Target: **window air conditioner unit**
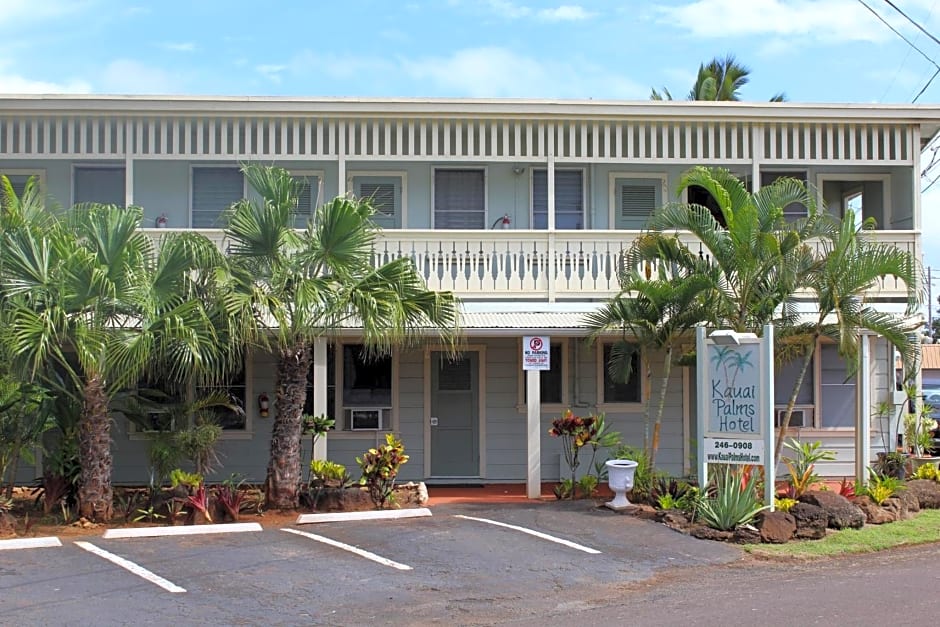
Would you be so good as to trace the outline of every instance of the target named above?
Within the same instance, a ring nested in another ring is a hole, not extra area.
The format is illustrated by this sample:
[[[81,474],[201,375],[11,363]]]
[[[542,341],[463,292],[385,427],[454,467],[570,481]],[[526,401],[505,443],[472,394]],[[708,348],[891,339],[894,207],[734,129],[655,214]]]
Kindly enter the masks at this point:
[[[380,430],[386,427],[384,419],[385,412],[385,408],[352,408],[346,410],[349,429],[354,430]]]
[[[794,428],[813,427],[813,407],[794,407],[793,411],[790,418],[789,427]],[[786,407],[777,406],[775,409],[775,416],[774,424],[777,428],[782,424],[786,414]]]

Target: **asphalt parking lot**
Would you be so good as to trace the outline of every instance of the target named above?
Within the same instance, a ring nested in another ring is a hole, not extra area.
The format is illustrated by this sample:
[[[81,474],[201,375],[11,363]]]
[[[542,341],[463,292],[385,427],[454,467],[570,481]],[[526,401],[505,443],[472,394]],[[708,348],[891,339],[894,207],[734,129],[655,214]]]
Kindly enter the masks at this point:
[[[0,624],[367,624],[488,623],[583,605],[606,589],[648,579],[665,569],[726,563],[740,558],[739,548],[687,538],[660,525],[575,503],[504,505],[464,504],[435,507],[430,518],[298,525],[248,533],[137,539],[82,538],[79,542],[64,538],[62,547],[0,551]],[[114,563],[108,554],[131,565]]]

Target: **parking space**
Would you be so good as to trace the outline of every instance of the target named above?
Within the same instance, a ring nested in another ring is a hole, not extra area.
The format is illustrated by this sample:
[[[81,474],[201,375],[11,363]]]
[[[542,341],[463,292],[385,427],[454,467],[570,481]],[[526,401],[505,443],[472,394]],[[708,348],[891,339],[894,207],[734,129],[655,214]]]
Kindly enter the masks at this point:
[[[394,607],[419,617],[424,612],[447,614],[457,608],[472,608],[478,603],[520,611],[564,601],[556,598],[558,590],[590,590],[600,585],[620,585],[649,578],[662,568],[728,562],[741,555],[736,548],[694,540],[658,525],[575,504],[469,505],[438,506],[430,518],[299,525],[231,535],[129,539],[85,538],[89,543],[170,583],[164,587],[121,564],[66,541],[61,548],[0,552],[0,614],[16,622],[53,622],[58,611],[77,611],[76,619],[95,617],[93,609],[81,608],[90,599],[102,599],[136,613],[154,607],[186,607],[185,619],[197,622],[272,622],[267,610],[277,607],[280,621],[329,622],[333,612],[353,612],[364,618]]]

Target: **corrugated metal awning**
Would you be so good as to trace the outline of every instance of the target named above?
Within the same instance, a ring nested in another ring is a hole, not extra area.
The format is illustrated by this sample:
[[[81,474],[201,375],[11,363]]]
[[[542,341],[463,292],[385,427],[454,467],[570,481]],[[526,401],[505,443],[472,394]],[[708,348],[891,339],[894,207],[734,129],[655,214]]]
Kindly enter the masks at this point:
[[[516,335],[525,332],[566,331],[573,335],[586,335],[588,329],[584,320],[586,312],[565,312],[561,311],[523,312],[518,311],[512,312],[480,312],[461,312],[460,326],[463,331],[478,333],[483,330],[498,331],[502,332],[511,331]]]

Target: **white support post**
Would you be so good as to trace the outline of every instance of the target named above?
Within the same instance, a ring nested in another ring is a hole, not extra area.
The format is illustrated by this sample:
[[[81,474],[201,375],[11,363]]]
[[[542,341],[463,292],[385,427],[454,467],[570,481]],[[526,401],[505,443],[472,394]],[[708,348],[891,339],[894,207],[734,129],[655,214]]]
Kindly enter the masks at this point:
[[[706,417],[708,410],[708,400],[705,392],[708,388],[708,369],[699,367],[697,371],[697,407],[696,416],[697,428],[696,439],[697,443],[696,450],[696,478],[701,486],[706,486],[708,479],[704,435],[706,431]],[[706,328],[700,325],[696,330],[696,351],[698,356],[706,355]]]
[[[337,155],[338,161],[338,174],[337,179],[338,189],[337,196],[345,196],[346,192],[346,128],[346,122],[341,122],[337,127],[338,143]]]
[[[871,359],[870,336],[862,335],[860,339],[859,368],[857,403],[858,407],[858,420],[856,426],[855,451],[855,467],[856,481],[859,486],[867,484],[868,469],[871,464],[871,445],[870,441],[872,400],[871,379]]]
[[[125,160],[125,206],[129,207],[134,205],[134,162],[130,153],[127,153]]]
[[[536,370],[526,370],[527,410],[527,498],[538,499],[541,495],[541,457],[540,444],[541,440],[540,391],[540,371]]]
[[[327,390],[328,386],[327,369],[327,344],[325,338],[319,338],[313,341],[313,415],[318,416],[327,414]],[[327,438],[325,434],[318,437],[313,453],[313,460],[327,460]]]
[[[549,155],[547,162],[547,227],[548,231],[554,231],[556,227],[555,220],[555,160],[554,155]]]
[[[549,302],[555,302],[556,282],[558,268],[556,264],[555,211],[555,159],[554,154],[550,154],[547,161],[547,237],[548,269],[547,278],[548,298]]]
[[[764,437],[765,459],[764,503],[768,506],[770,511],[774,511],[774,499],[776,488],[775,484],[776,472],[774,414],[775,401],[774,394],[775,371],[774,364],[774,327],[770,324],[765,325],[761,346],[764,377],[762,384],[764,388],[763,401],[763,414],[765,422],[762,426]]]

